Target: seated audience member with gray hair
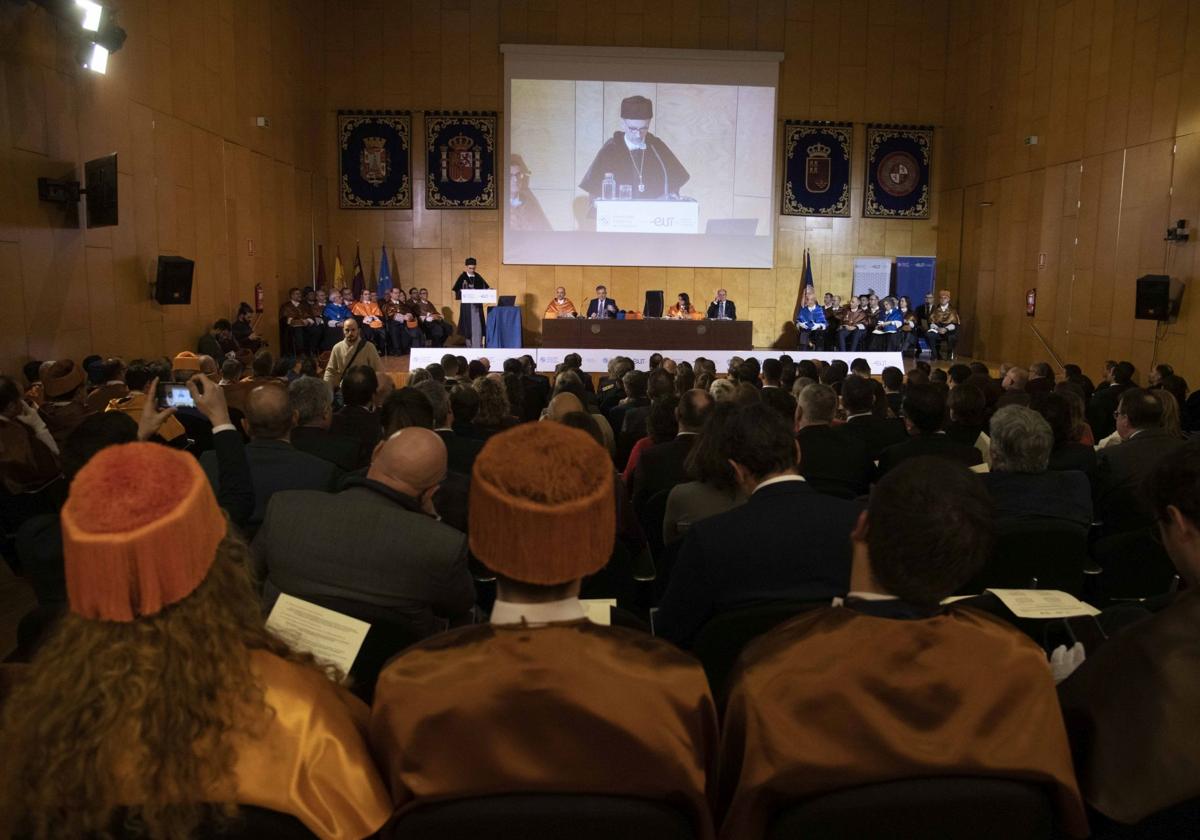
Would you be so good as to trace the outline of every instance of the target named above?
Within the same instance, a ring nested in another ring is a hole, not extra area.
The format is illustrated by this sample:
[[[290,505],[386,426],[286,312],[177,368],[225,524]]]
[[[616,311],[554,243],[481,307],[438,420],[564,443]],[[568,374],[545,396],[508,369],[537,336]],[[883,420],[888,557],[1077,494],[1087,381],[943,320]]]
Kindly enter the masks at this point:
[[[334,464],[343,472],[350,472],[361,467],[358,441],[349,436],[333,434],[330,430],[332,419],[333,392],[331,386],[320,378],[309,376],[300,376],[288,385],[288,398],[296,417],[296,426],[292,430],[290,438],[292,445],[296,448]]]
[[[874,468],[866,442],[862,437],[848,432],[845,427],[832,427],[839,397],[832,387],[824,384],[812,384],[803,389],[799,395],[794,420],[797,440],[800,447],[799,473],[819,492],[844,498],[854,498],[867,493]]]
[[[982,477],[996,506],[997,524],[1002,528],[1007,525],[1026,524],[1049,520],[1060,520],[1077,524],[1085,530],[1093,521],[1089,481],[1085,474],[1078,471],[1048,471],[1048,464],[1054,444],[1054,434],[1048,422],[1037,412],[1023,406],[1011,405],[1000,409],[992,418],[990,428],[989,473]]]

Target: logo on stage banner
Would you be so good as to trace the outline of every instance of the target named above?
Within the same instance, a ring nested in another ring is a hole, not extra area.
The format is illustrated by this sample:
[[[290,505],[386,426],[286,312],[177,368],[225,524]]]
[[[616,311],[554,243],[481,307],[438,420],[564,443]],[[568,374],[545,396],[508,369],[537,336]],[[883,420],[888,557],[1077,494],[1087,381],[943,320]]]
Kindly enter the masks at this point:
[[[495,113],[430,112],[425,114],[425,130],[427,146],[426,208],[431,209],[494,209],[498,206],[495,173],[497,118]]]
[[[346,209],[412,209],[411,183],[409,171],[410,155],[411,118],[408,112],[392,112],[338,111],[339,167],[339,207]]]
[[[790,215],[848,217],[850,213],[850,158],[852,146],[853,128],[850,124],[835,124],[819,122],[790,122],[785,122],[784,133],[785,154],[781,214]]]
[[[866,188],[864,192],[864,217],[927,219],[930,214],[930,171],[933,129],[919,127],[867,126]]]

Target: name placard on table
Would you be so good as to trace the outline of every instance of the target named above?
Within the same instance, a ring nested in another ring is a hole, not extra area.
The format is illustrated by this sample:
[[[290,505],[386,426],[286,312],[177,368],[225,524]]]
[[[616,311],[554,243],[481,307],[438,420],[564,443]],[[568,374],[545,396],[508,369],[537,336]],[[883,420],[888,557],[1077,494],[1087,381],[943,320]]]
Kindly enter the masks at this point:
[[[595,202],[596,208],[596,232],[694,234],[699,233],[698,203],[694,201],[662,200],[599,200]]]
[[[473,304],[481,304],[496,305],[497,301],[497,290],[493,289],[461,289],[461,299],[462,303]]]

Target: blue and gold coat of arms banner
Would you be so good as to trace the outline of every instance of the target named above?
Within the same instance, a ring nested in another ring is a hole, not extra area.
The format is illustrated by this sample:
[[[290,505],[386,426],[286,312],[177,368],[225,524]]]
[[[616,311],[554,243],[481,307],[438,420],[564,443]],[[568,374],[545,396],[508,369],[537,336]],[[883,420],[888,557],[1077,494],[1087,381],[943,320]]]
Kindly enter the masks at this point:
[[[933,131],[932,127],[890,126],[868,126],[866,130],[866,182],[863,213],[865,217],[929,219],[931,194],[930,179]]]
[[[495,167],[496,153],[497,117],[494,112],[426,112],[425,117],[425,130],[427,145],[426,209],[494,209],[498,206]]]
[[[846,217],[851,215],[850,203],[851,163],[853,125],[818,122],[785,121],[784,144],[783,190],[781,209],[782,215]]]
[[[409,112],[389,111],[338,111],[339,168],[339,207],[345,209],[412,209],[412,195],[410,171],[411,119]]]

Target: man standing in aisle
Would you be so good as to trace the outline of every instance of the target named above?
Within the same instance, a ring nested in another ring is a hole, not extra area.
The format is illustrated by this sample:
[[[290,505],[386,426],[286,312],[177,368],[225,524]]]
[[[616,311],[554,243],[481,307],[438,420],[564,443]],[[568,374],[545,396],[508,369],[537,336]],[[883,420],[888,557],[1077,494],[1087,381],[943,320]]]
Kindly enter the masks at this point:
[[[465,261],[464,270],[458,277],[452,289],[456,299],[460,301],[460,310],[458,328],[459,334],[465,337],[469,347],[483,347],[485,318],[482,304],[462,303],[462,291],[472,289],[486,289],[490,288],[484,278],[476,272],[477,259],[469,256]]]

